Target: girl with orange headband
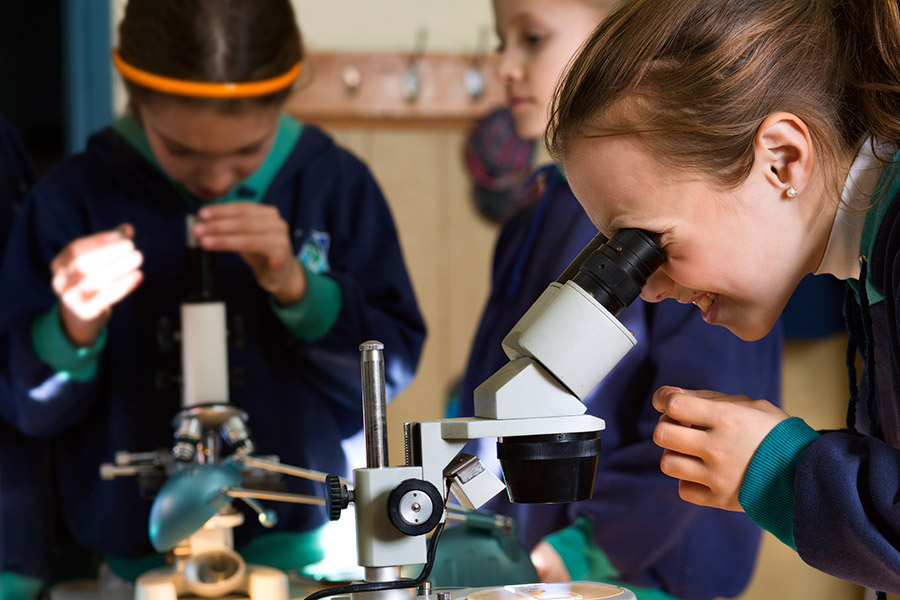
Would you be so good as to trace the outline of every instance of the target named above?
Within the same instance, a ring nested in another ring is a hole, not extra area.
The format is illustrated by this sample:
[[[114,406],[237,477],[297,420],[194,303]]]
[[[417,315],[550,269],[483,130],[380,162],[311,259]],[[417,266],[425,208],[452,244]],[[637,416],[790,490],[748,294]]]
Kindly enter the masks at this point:
[[[180,410],[180,387],[160,383],[179,374],[180,352],[157,343],[161,323],[179,324],[179,308],[188,293],[185,242],[186,214],[198,216],[192,232],[205,250],[216,253],[218,286],[232,323],[242,321],[241,340],[229,339],[229,367],[243,375],[230,381],[230,402],[247,412],[257,455],[278,455],[283,462],[328,472],[347,473],[341,443],[362,427],[358,345],[372,338],[385,342],[388,395],[403,389],[415,372],[425,333],[387,204],[367,167],[316,128],[281,113],[302,66],[301,38],[289,0],[129,0],[119,31],[120,43],[112,57],[130,95],[130,112],[91,138],[85,151],[61,163],[34,188],[15,224],[0,278],[0,334],[7,344],[15,393],[0,400],[0,414],[28,436],[53,436],[57,499],[73,543],[105,557],[116,572],[126,575],[124,560],[153,554],[147,530],[150,503],[141,498],[136,479],[99,480],[98,469],[120,450],[140,451],[172,446],[172,418]],[[321,509],[279,502],[277,531],[300,555],[324,519]],[[254,515],[234,531],[237,549],[250,548],[261,530]],[[291,477],[290,491],[321,496],[321,490]]]

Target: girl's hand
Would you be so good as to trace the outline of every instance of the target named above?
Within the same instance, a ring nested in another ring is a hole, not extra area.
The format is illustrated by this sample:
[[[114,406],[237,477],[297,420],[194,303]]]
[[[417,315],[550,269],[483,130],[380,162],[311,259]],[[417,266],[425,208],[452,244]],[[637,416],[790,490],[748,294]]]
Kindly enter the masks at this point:
[[[306,278],[301,266],[294,256],[289,236],[288,226],[274,206],[247,202],[230,202],[205,206],[198,213],[200,221],[192,231],[206,251],[236,251],[251,267],[260,286],[275,297],[276,301],[283,306],[291,305],[301,300],[306,292]]]
[[[790,416],[766,400],[754,400],[744,396],[733,396],[706,390],[692,391],[671,387],[662,387],[653,394],[653,407],[663,414],[653,434],[654,442],[665,450],[661,462],[662,472],[679,480],[679,494],[682,499],[696,504],[741,512],[738,496],[748,466],[757,448],[768,433],[779,423]]]
[[[140,269],[144,258],[133,244],[134,229],[130,224],[125,224],[114,230],[99,233],[77,239],[65,248],[51,261],[52,287],[60,300],[60,315],[63,328],[72,343],[78,347],[90,346],[96,341],[103,327],[110,318],[112,306],[133,291],[143,279]]]
[[[571,581],[571,576],[566,567],[562,559],[550,543],[543,541],[535,546],[530,555],[531,560],[535,567],[540,581],[543,583],[564,582]]]

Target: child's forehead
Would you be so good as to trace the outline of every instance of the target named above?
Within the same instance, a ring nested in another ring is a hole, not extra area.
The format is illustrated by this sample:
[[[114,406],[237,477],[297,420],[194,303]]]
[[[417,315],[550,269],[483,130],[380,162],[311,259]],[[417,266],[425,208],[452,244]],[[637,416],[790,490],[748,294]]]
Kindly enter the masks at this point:
[[[234,113],[217,110],[208,106],[176,101],[162,103],[151,103],[140,109],[143,125],[149,136],[155,135],[165,142],[179,145],[199,152],[215,154],[233,152],[249,146],[265,142],[276,130],[280,113],[277,109],[257,107]]]

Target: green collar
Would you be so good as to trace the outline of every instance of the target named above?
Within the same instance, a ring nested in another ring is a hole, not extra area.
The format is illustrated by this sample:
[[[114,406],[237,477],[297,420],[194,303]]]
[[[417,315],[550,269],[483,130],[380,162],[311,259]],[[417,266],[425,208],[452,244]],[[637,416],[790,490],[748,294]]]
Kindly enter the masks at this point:
[[[235,186],[226,196],[209,202],[218,203],[237,201],[261,202],[270,184],[294,148],[302,132],[302,124],[287,115],[282,114],[279,120],[278,131],[269,153],[258,169],[249,177]],[[132,113],[115,120],[112,128],[129,143],[162,174],[171,182],[188,206],[195,205],[196,199],[181,183],[172,179],[160,166],[152,152],[142,126]]]
[[[900,171],[889,164],[883,171],[876,189],[875,198],[879,198],[878,202],[868,210],[865,219],[859,249],[861,259],[869,260],[872,255],[876,237],[888,208],[900,190]],[[866,280],[866,294],[871,305],[881,302],[884,298],[884,293],[875,286],[870,275]],[[850,279],[849,283],[859,300],[858,280]],[[892,156],[893,163],[900,161],[900,151]]]

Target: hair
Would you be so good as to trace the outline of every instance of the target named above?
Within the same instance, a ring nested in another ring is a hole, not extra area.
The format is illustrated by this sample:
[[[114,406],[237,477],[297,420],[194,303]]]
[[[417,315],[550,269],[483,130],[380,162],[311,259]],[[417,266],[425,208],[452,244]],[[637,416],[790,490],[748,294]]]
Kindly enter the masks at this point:
[[[783,111],[797,115],[808,126],[816,152],[835,181],[841,158],[853,155],[866,134],[894,145],[900,141],[900,11],[897,0],[633,0],[623,3],[608,16],[588,40],[556,91],[545,141],[553,157],[560,165],[571,142],[576,138],[637,134],[656,158],[669,166],[703,174],[721,186],[735,186],[747,178],[754,161],[754,140],[759,127],[768,114]]]
[[[301,36],[290,0],[129,0],[119,28],[120,54],[125,61],[136,67],[161,76],[204,82],[240,82],[262,80],[284,74],[304,57]],[[274,106],[282,104],[290,94],[291,87],[266,96],[235,99],[207,99],[168,95],[125,80],[131,109],[160,97],[174,98],[187,103],[207,105],[225,112],[236,112],[252,106]]]

